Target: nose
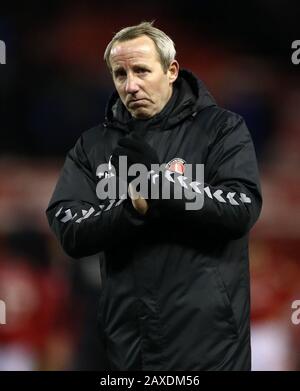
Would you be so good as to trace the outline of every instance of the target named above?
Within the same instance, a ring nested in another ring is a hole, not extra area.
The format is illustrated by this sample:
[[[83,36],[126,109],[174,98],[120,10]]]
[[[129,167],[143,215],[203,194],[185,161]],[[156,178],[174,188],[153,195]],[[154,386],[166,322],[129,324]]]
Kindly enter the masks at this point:
[[[127,78],[126,83],[125,89],[127,93],[134,94],[138,92],[139,88],[138,84],[134,75],[130,75],[130,73]]]

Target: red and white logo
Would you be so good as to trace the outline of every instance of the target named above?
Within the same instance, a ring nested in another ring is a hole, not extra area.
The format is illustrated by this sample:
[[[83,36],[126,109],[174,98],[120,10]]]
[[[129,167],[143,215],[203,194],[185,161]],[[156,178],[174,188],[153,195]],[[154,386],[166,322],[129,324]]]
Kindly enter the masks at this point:
[[[184,175],[185,167],[185,163],[186,163],[183,159],[179,158],[175,158],[170,161],[170,162],[166,164],[166,169],[170,171],[175,172],[182,175],[183,173]]]

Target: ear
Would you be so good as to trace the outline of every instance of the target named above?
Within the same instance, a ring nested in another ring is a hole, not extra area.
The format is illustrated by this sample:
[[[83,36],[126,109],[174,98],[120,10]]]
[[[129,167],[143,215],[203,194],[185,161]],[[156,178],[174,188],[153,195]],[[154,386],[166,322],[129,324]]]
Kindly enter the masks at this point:
[[[174,83],[178,76],[179,70],[179,63],[175,60],[173,60],[169,66],[168,71],[169,80],[170,84]]]

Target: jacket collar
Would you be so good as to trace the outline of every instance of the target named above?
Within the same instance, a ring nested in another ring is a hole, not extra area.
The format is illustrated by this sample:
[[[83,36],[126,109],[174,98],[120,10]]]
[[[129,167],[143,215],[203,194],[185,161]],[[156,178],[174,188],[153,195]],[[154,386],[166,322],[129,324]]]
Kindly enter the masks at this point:
[[[179,75],[174,84],[173,93],[169,101],[162,111],[150,119],[140,120],[133,119],[119,98],[117,91],[114,91],[106,107],[105,125],[118,128],[128,132],[139,127],[150,129],[156,128],[162,130],[172,128],[190,116],[194,116],[199,112],[207,107],[216,105],[215,101],[201,80],[195,77],[193,73],[187,70],[183,69],[179,71]]]

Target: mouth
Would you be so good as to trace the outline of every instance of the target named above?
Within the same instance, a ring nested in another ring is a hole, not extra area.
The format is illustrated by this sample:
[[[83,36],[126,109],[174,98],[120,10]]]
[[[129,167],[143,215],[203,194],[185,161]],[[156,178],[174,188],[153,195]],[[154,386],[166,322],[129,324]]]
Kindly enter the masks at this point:
[[[145,105],[148,101],[148,99],[142,98],[140,99],[132,99],[128,101],[128,105],[132,105],[134,106],[138,105],[136,106]]]

